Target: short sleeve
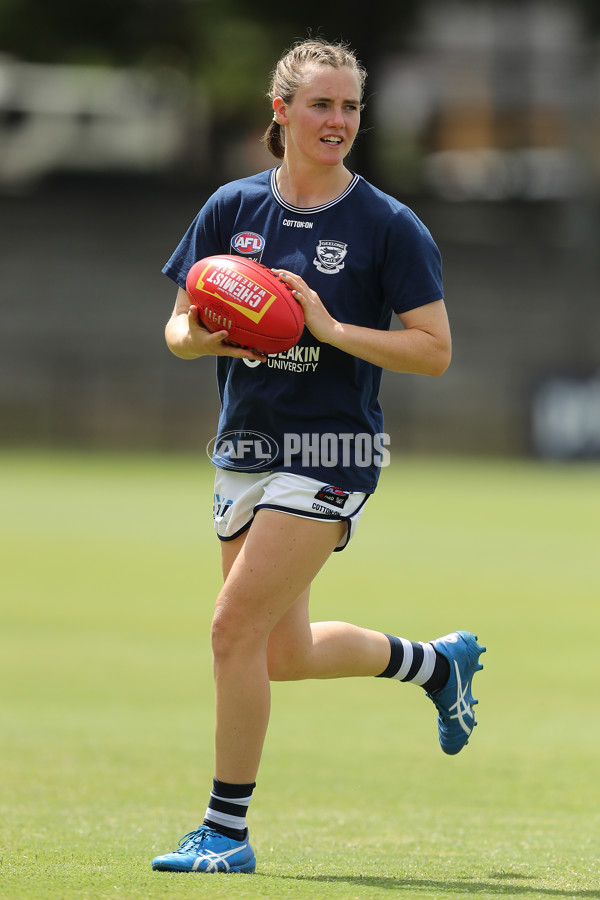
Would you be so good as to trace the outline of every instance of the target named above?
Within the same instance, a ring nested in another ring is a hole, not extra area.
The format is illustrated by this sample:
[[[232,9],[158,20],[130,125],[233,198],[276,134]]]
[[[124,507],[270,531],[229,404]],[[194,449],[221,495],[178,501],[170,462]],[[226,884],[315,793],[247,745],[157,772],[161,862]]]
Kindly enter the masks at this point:
[[[194,219],[176,249],[161,271],[185,290],[186,277],[189,270],[195,262],[207,256],[228,252],[227,246],[223,246],[219,196],[219,192],[212,195]]]
[[[442,265],[441,254],[429,231],[413,212],[405,206],[392,216],[387,224],[382,278],[384,295],[394,311],[398,314],[443,298]]]

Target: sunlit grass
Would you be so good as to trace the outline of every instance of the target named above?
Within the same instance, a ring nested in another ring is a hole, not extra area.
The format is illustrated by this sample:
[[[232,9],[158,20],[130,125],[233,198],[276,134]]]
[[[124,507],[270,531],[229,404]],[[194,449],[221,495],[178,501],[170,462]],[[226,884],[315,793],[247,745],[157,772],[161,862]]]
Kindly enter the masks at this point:
[[[367,508],[352,546],[331,559],[313,587],[314,618],[338,618],[424,640],[460,627],[474,630],[489,648],[475,685],[480,723],[468,747],[456,759],[443,756],[437,743],[435,711],[418,688],[370,679],[274,685],[272,721],[249,821],[258,863],[256,876],[174,876],[149,870],[152,856],[169,849],[204,817],[212,773],[212,691],[208,626],[219,581],[218,548],[211,521],[212,471],[200,456],[0,455],[2,500],[0,678],[3,686],[0,710],[0,896],[9,900],[191,897],[242,898],[517,897],[600,897],[598,752],[600,733],[597,696],[600,569],[597,562],[600,468],[499,461],[394,459]]]

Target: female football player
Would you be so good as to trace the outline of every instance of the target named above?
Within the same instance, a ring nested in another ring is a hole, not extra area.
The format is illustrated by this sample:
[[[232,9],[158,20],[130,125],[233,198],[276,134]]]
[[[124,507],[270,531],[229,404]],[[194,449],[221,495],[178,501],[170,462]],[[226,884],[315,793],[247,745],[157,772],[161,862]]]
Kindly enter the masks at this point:
[[[299,43],[282,56],[273,73],[270,94],[273,116],[265,137],[266,146],[280,162],[274,169],[221,186],[200,211],[163,271],[179,286],[174,309],[165,331],[170,351],[186,360],[215,354],[222,409],[215,451],[215,526],[221,545],[224,585],[217,598],[212,627],[216,713],[214,780],[203,824],[182,838],[176,850],[154,858],[153,869],[183,872],[253,872],[256,862],[248,837],[246,814],[255,784],[269,718],[270,681],[361,676],[393,678],[421,686],[437,707],[439,740],[445,753],[457,754],[467,742],[475,723],[471,684],[482,649],[471,632],[459,631],[430,642],[417,642],[341,622],[311,622],[308,608],[311,583],[332,552],[345,548],[388,457],[378,394],[382,369],[440,377],[450,362],[451,338],[442,289],[440,255],[428,230],[406,206],[371,185],[345,165],[359,128],[366,72],[346,45],[310,40]],[[304,313],[306,327],[299,345],[291,352],[268,357],[225,344],[226,332],[208,333],[184,289],[187,272],[199,258],[222,253],[241,254],[270,266],[291,288]],[[267,435],[270,452],[248,435]],[[400,318],[402,330],[388,330],[393,314]]]

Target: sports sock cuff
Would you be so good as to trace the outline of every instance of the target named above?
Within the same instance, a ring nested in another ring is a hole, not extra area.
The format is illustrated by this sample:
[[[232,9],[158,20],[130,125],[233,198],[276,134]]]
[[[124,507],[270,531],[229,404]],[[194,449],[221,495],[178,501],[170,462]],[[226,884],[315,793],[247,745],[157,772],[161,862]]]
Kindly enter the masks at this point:
[[[204,824],[208,825],[237,840],[243,840],[246,827],[246,814],[252,795],[256,783],[238,784],[232,784],[213,779],[213,785],[205,815]]]
[[[446,659],[438,653],[430,642],[412,642],[404,638],[386,634],[390,644],[390,658],[387,668],[378,677],[394,679],[404,682],[409,682],[419,686],[425,686],[427,690],[436,689],[447,682],[449,667]]]
[[[235,784],[223,782],[213,778],[213,789],[211,794],[215,796],[233,801],[238,800],[245,799],[249,800],[252,795],[253,791],[257,783],[239,784]]]
[[[423,650],[423,658],[420,667],[411,680],[415,684],[421,686],[429,681],[434,671],[436,660],[436,656],[435,651],[432,645],[419,642]]]
[[[404,650],[401,639],[392,635],[385,633],[390,643],[390,659],[388,665],[385,670],[376,677],[385,678],[392,678],[398,671],[402,663],[404,655]]]

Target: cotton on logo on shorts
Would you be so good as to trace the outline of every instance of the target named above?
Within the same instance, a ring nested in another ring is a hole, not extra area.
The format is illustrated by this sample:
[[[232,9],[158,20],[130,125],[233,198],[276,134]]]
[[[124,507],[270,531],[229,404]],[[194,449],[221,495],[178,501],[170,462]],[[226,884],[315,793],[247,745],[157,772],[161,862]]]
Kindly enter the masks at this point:
[[[269,436],[260,432],[249,430],[245,431],[229,431],[215,437],[207,444],[206,453],[214,464],[235,468],[245,471],[250,471],[254,469],[263,469],[278,456],[279,450],[277,442]]]

